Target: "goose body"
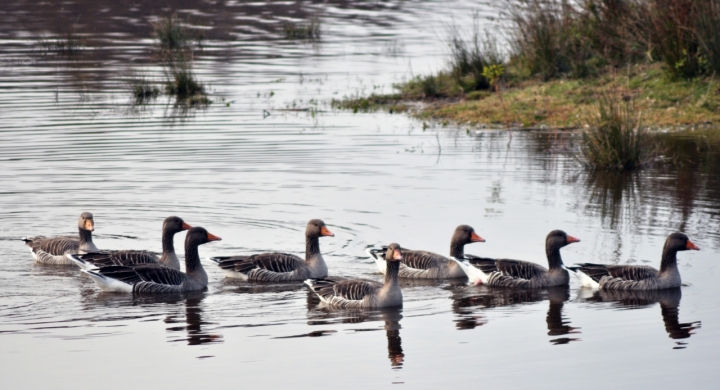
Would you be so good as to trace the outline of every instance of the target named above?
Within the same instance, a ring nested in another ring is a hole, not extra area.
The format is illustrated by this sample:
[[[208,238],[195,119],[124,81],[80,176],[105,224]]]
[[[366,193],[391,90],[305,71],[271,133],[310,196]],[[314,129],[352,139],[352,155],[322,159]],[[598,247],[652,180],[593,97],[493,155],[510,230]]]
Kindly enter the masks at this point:
[[[467,277],[461,266],[447,257],[431,252],[427,251],[403,249],[403,258],[400,265],[399,273],[399,277],[407,279],[434,279],[457,278]],[[460,225],[455,230],[451,239],[450,252],[450,257],[462,258],[464,255],[464,245],[475,242],[484,242],[485,240],[476,234],[473,228],[467,225]],[[388,247],[384,247],[379,249],[370,248],[365,251],[376,263],[380,272],[385,273],[386,268],[385,253]]]
[[[398,244],[392,243],[386,251],[386,262],[385,283],[365,280],[339,278],[335,277],[322,279],[309,279],[304,282],[320,299],[323,303],[330,307],[358,309],[395,307],[402,307],[402,293],[398,283],[398,273],[400,266],[400,261],[403,257],[402,250]]]
[[[577,238],[570,236],[560,230],[554,230],[547,235],[546,242],[546,253],[549,265],[549,269],[534,263],[516,260],[482,258],[468,255],[464,260],[453,258],[464,270],[472,283],[477,284],[486,284],[490,286],[497,286],[519,288],[539,288],[569,285],[569,275],[563,264],[560,254],[560,248],[574,242],[580,242]]]
[[[190,229],[191,225],[186,224],[180,217],[172,216],[165,219],[163,223],[162,236],[162,252],[160,256],[153,252],[137,250],[106,251],[92,252],[84,254],[66,254],[67,258],[82,269],[93,269],[110,266],[128,266],[144,264],[157,264],[166,266],[180,271],[180,263],[174,248],[174,238],[175,234],[184,230]]]
[[[220,238],[209,233],[201,227],[194,227],[188,231],[185,242],[185,253],[186,273],[158,264],[143,264],[131,266],[109,266],[91,270],[82,269],[103,291],[122,292],[129,292],[140,294],[180,293],[206,290],[208,282],[207,275],[200,262],[198,246],[207,242],[220,240]]]
[[[663,249],[660,270],[647,266],[617,265],[606,265],[590,263],[579,264],[575,267],[567,268],[577,275],[584,287],[598,288],[602,290],[656,290],[680,287],[682,283],[677,264],[677,252],[687,250],[700,250],[697,246],[689,240],[685,234],[679,233],[673,233],[667,237]]]
[[[69,254],[85,253],[99,250],[92,241],[92,232],[94,228],[93,214],[84,211],[78,219],[79,236],[70,236],[48,237],[42,236],[26,237],[22,239],[29,248],[35,261],[42,264],[68,265],[73,263],[65,256]]]
[[[226,277],[237,278],[248,281],[279,282],[301,281],[311,278],[325,278],[328,274],[328,269],[320,251],[319,238],[323,236],[333,236],[322,220],[314,219],[308,222],[305,233],[306,239],[306,259],[291,254],[275,252],[243,256],[211,257],[210,260],[216,263],[225,273]]]

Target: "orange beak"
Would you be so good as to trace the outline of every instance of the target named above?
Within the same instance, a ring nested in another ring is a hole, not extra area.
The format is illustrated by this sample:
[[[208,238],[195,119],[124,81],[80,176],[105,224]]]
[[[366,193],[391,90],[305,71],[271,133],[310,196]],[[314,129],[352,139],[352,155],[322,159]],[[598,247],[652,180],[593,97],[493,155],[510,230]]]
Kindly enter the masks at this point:
[[[221,239],[221,238],[212,234],[208,232],[208,241],[220,241]]]
[[[321,229],[321,236],[327,236],[334,237],[334,234],[328,229],[324,226],[322,226]]]
[[[567,236],[567,240],[568,244],[578,242],[580,242],[580,239],[577,238],[572,236]]]
[[[182,224],[182,230],[187,230],[192,228],[192,226],[184,222]]]
[[[688,240],[686,245],[686,249],[691,250],[700,250],[700,248],[689,240]]]
[[[400,250],[396,249],[395,251],[394,249],[393,258],[395,260],[402,260],[402,254]]]
[[[86,220],[85,223],[85,230],[92,231],[94,231],[94,222],[91,220]]]
[[[486,240],[478,235],[474,232],[472,232],[471,235],[470,241],[473,242],[485,242]]]

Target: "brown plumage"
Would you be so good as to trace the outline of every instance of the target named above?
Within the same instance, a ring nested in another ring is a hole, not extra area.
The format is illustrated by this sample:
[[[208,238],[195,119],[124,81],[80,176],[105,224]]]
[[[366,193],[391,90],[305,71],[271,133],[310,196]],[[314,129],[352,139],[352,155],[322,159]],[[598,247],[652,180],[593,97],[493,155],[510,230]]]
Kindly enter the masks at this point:
[[[86,254],[82,254],[68,255],[68,258],[83,269],[90,269],[115,265],[120,266],[126,266],[144,264],[158,264],[163,265],[180,271],[180,263],[174,248],[174,237],[176,233],[189,229],[193,227],[185,223],[180,217],[172,216],[167,218],[163,221],[162,236],[162,252],[160,256],[155,253],[147,251],[131,250],[91,252]]]
[[[26,237],[22,239],[30,249],[34,259],[37,263],[61,265],[68,265],[73,263],[65,256],[68,254],[85,253],[99,250],[92,241],[92,232],[94,229],[94,222],[93,215],[88,212],[83,212],[78,219],[78,226],[79,234],[77,237],[67,236],[62,236],[50,238],[44,236]]]
[[[677,251],[700,250],[697,246],[689,240],[685,234],[679,232],[670,234],[665,241],[662,254],[660,270],[645,266],[621,265],[607,265],[588,263],[579,264],[575,267],[569,267],[570,270],[575,271],[584,286],[595,287],[605,290],[653,290],[679,287],[682,283],[677,264]]]
[[[466,277],[465,273],[457,263],[444,256],[429,251],[403,249],[403,259],[400,266],[399,277],[409,279],[429,279],[462,278]],[[476,234],[473,228],[467,225],[460,225],[455,230],[451,238],[450,249],[450,256],[460,259],[464,258],[464,245],[477,242],[484,242],[485,240]],[[366,252],[374,259],[379,270],[384,273],[386,267],[384,259],[386,247],[378,249],[368,249]]]
[[[226,276],[251,281],[278,282],[301,281],[310,278],[322,278],[328,276],[328,269],[320,251],[319,238],[325,236],[334,236],[327,228],[324,222],[318,219],[313,219],[308,222],[305,233],[306,239],[306,249],[305,260],[292,254],[282,253],[264,253],[246,256],[213,257],[209,260],[214,261],[219,267],[225,271]]]

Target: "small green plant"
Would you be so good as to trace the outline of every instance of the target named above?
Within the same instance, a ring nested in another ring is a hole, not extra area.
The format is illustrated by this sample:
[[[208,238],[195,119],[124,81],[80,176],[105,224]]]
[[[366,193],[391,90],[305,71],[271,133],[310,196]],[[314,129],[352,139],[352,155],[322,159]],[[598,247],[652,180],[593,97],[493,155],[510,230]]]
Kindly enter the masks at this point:
[[[659,154],[657,144],[642,124],[641,119],[641,114],[635,110],[633,101],[628,97],[619,98],[610,94],[602,94],[598,100],[597,112],[590,119],[589,128],[583,132],[581,151],[586,166],[592,169],[613,170],[632,170],[641,168],[652,162]]]
[[[491,83],[482,75],[485,67],[503,63],[503,57],[495,37],[487,32],[482,35],[479,28],[479,17],[477,13],[473,16],[473,25],[472,32],[468,34],[455,25],[447,26],[446,31],[447,38],[450,49],[450,73],[465,92],[489,89]]]
[[[316,17],[312,17],[308,23],[301,23],[285,22],[283,26],[283,32],[286,39],[319,40],[321,35],[321,25],[320,20]]]

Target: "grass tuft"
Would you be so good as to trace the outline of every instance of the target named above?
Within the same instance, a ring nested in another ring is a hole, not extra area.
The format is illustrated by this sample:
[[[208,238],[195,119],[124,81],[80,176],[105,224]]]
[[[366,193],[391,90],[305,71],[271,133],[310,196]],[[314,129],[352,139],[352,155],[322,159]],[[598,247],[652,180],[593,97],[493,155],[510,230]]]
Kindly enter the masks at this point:
[[[654,160],[659,155],[657,144],[641,121],[641,113],[636,110],[632,100],[629,96],[620,96],[609,94],[602,94],[598,100],[597,111],[591,119],[589,128],[584,131],[581,150],[586,166],[592,169],[611,170],[632,170],[642,168]]]
[[[163,69],[166,78],[165,89],[167,94],[175,96],[180,99],[189,98],[200,95],[204,95],[205,91],[204,85],[199,82],[196,77],[193,68],[192,54],[185,52],[169,52],[164,54]]]
[[[154,32],[155,37],[161,50],[168,50],[172,51],[179,50],[189,50],[194,45],[200,46],[202,42],[203,38],[201,31],[186,27],[183,23],[178,20],[177,15],[174,14],[164,18],[153,24]]]
[[[283,24],[283,32],[286,39],[312,40],[311,41],[319,40],[321,36],[321,25],[320,20],[316,17],[312,17],[308,23],[296,23],[288,21]]]
[[[46,38],[40,39],[39,43],[43,50],[49,53],[68,56],[73,56],[79,54],[83,49],[83,42],[81,38],[77,33],[77,24],[72,24],[68,30],[64,34],[60,34],[55,38]]]

